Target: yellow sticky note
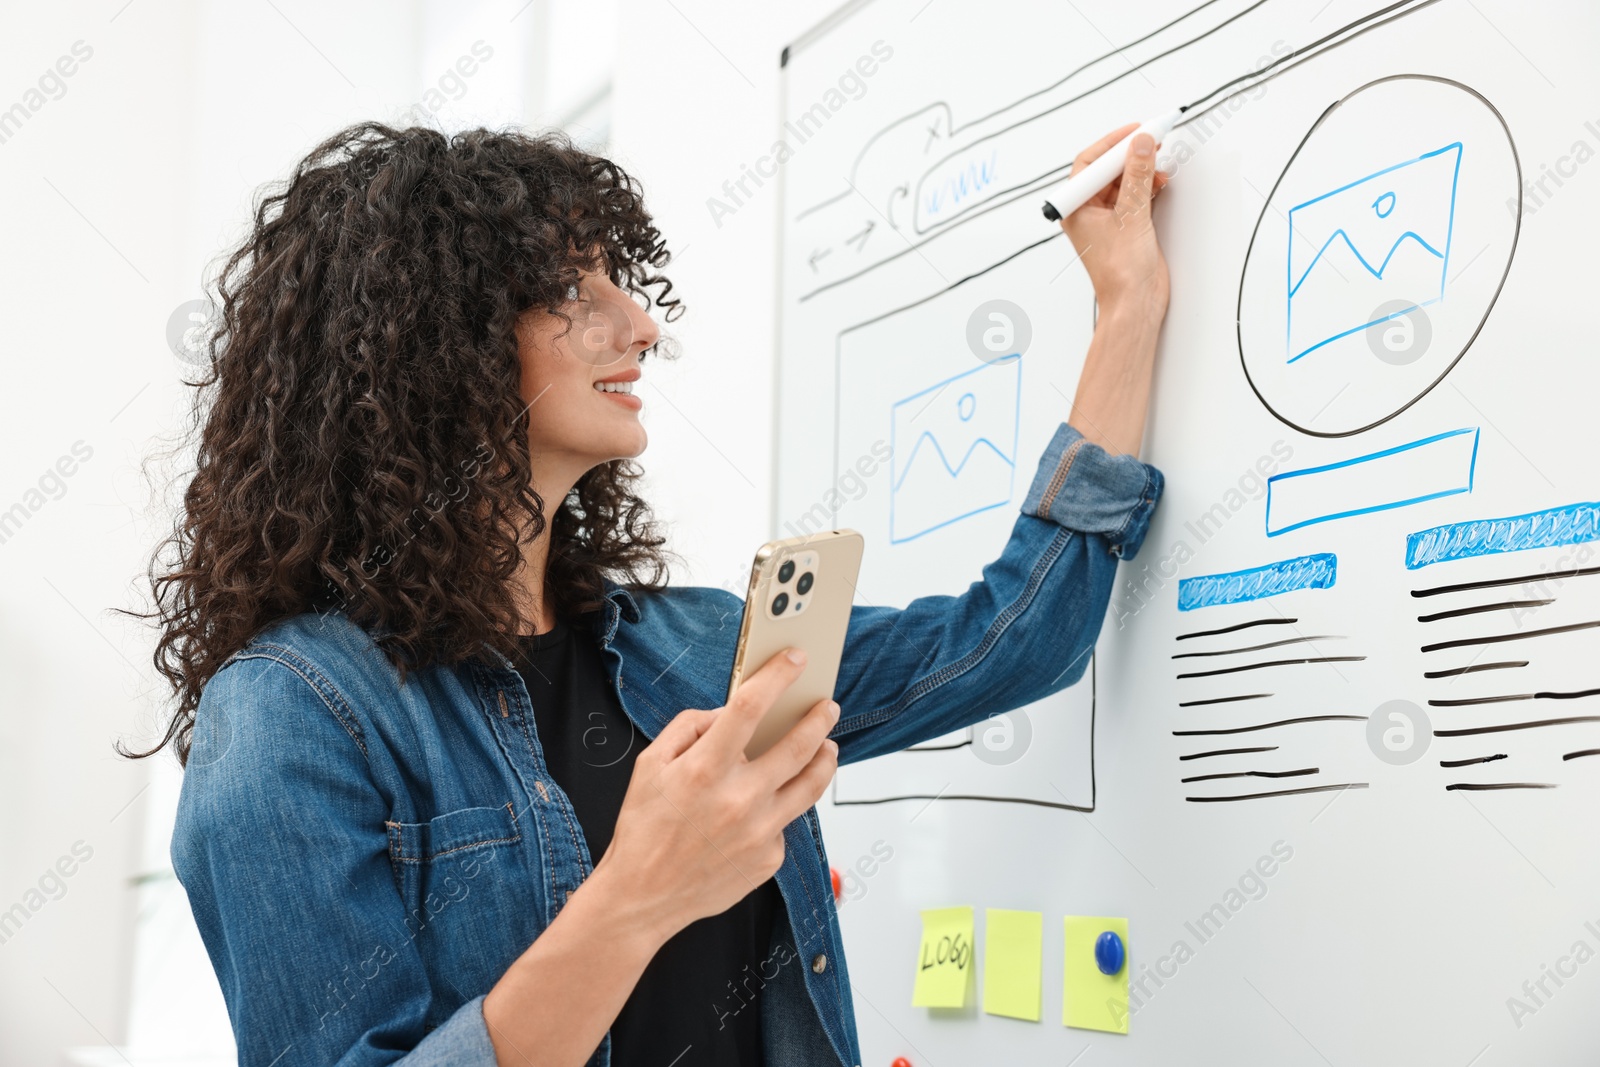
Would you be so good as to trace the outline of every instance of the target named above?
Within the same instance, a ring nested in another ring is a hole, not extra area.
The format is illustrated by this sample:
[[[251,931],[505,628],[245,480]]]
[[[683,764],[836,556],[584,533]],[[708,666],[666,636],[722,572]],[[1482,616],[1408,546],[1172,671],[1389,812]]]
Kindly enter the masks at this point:
[[[986,940],[984,956],[983,1009],[985,1013],[1038,1022],[1041,1015],[1041,987],[1043,916],[1040,912],[986,909]]]
[[[1129,950],[1128,922],[1125,918],[1069,916],[1064,919],[1065,953],[1063,1000],[1063,1025],[1070,1027],[1126,1034],[1128,1030],[1128,978],[1131,956]],[[1100,971],[1095,958],[1095,941],[1105,931],[1115,932],[1122,939],[1127,956],[1119,973],[1108,976]]]
[[[922,910],[923,929],[912,1002],[913,1007],[964,1007],[972,969],[974,909],[970,906]]]

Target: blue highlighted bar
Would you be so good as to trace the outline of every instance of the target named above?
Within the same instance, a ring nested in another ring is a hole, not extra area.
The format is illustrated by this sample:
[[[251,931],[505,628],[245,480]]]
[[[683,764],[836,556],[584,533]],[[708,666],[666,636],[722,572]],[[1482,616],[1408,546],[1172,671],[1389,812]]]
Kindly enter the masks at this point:
[[[1431,528],[1407,535],[1406,567],[1414,570],[1432,564],[1487,555],[1569,545],[1600,540],[1600,502],[1574,504],[1516,516],[1468,521]]]
[[[1179,582],[1178,607],[1180,611],[1258,600],[1302,589],[1320,589],[1332,587],[1336,581],[1337,562],[1335,554],[1324,553],[1294,558],[1251,569],[1184,579]]]

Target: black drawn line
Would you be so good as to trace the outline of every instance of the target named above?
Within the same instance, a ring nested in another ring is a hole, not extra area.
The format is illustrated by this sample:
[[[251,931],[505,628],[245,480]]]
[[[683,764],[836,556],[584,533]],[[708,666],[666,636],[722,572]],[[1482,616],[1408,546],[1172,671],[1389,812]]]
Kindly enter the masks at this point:
[[[1471,791],[1484,791],[1514,789],[1549,789],[1556,788],[1556,784],[1544,783],[1505,782],[1507,783],[1452,783],[1444,787],[1446,791],[1460,790]]]
[[[1326,640],[1345,639],[1345,635],[1316,635],[1314,636],[1302,636],[1271,642],[1231,649],[1174,654],[1171,659],[1210,657],[1257,651],[1299,643],[1313,642]]]
[[[1502,661],[1490,663],[1470,665],[1463,667],[1424,672],[1423,677],[1429,679],[1458,676],[1479,672],[1502,669],[1518,668],[1528,666],[1529,661]]]
[[[1207,677],[1279,666],[1364,661],[1366,656],[1344,656],[1342,657],[1315,657],[1269,661],[1207,671],[1181,673],[1175,676],[1179,679]]]
[[[1187,707],[1218,704],[1265,698],[1273,696],[1270,692],[1241,695],[1180,702],[1177,707]]]
[[[1562,757],[1564,761],[1580,758],[1600,755],[1600,748],[1592,748],[1571,752],[1566,754]]]
[[[1320,47],[1351,30],[1403,8],[1414,5],[1392,18],[1401,18],[1429,6],[1438,0],[1426,0],[1420,4],[1412,0],[1399,0],[1386,6],[1373,11],[1332,31],[1320,38],[1296,49],[1261,67],[1229,80],[1184,107],[1185,119],[1178,125],[1182,125],[1217,105],[1199,109],[1200,105],[1228,89],[1246,82],[1270,80],[1276,68],[1288,64],[1299,57],[1312,58],[1308,53],[1322,55],[1363,34],[1366,30],[1356,33],[1325,48]],[[1394,19],[1383,19],[1366,29],[1372,29]]]
[[[1297,65],[1293,60],[1305,61],[1327,53],[1385,23],[1406,16],[1431,5],[1439,0],[1398,0],[1386,6],[1371,12],[1269,63],[1232,79],[1183,108],[1187,116],[1176,125],[1182,126],[1213,109],[1217,105],[1197,110],[1197,106],[1231,86],[1250,81],[1260,84]],[[1262,6],[1265,0],[1259,0],[1195,37],[1180,43],[1137,64],[1130,63],[1128,69],[1103,83],[1029,117],[1021,119],[984,136],[944,156],[924,173],[924,177],[952,158],[968,153],[976,146],[1022,126],[1032,123],[1046,115],[1078,102],[1159,61],[1196,44]],[[1061,166],[997,191],[996,196],[1027,186],[1070,170],[1068,166]],[[933,229],[959,219],[964,212],[957,212],[929,228]],[[1402,8],[1409,8],[1396,14],[1390,14]],[[1281,65],[1284,71],[1274,72]],[[1367,22],[1372,24],[1362,28]],[[966,125],[956,129],[966,129]],[[981,205],[980,201],[974,207]]]
[[[927,167],[918,179],[916,195],[920,196],[923,181],[952,159],[970,154],[979,146],[1004,136],[1012,131],[1038,122],[1045,117],[1081,101],[1156,63],[1196,44],[1262,6],[1267,0],[1256,0],[1252,4],[1191,39],[1181,42],[1138,63],[1129,63],[1128,68],[1097,85],[1082,91],[1040,111],[985,134],[946,154]],[[1032,175],[995,191],[991,196],[996,196],[1034,185],[1047,179],[1057,178],[1070,174],[1070,159],[1044,172]],[[923,229],[913,227],[920,234],[944,228],[987,201],[981,200]]]
[[[1600,722],[1600,716],[1591,715],[1529,721],[1481,727],[1448,729],[1433,731],[1435,737],[1467,736],[1571,724],[1591,722]]]
[[[1318,51],[1308,53],[1298,60],[1280,67],[1276,64],[1293,58],[1295,53],[1289,54],[1249,76],[1258,78],[1249,88],[1258,88],[1305,63],[1327,54],[1335,49],[1385,25],[1411,15],[1439,2],[1439,0],[1423,0],[1414,7],[1404,10],[1358,29],[1346,37]],[[1185,117],[1174,126],[1175,130],[1198,120],[1217,108],[1226,105],[1233,95],[1221,98],[1203,108],[1197,110],[1191,107],[1185,110]],[[1327,36],[1336,36],[1357,24],[1353,23]]]
[[[1531,630],[1519,633],[1500,634],[1441,642],[1422,646],[1421,651],[1425,653],[1453,648],[1499,643],[1536,637],[1547,636],[1600,627],[1600,620]]]
[[[1305,794],[1348,789],[1368,789],[1368,783],[1360,782],[1272,791],[1240,795],[1205,797],[1185,797],[1186,801],[1207,803],[1214,802],[1225,802]]]
[[[1097,656],[1090,654],[1087,674],[1090,698],[1089,764],[1090,776],[1090,799],[1087,805],[1064,802],[1056,802],[1002,795],[979,795],[940,793],[936,794],[897,794],[865,799],[841,800],[838,796],[838,776],[830,786],[834,806],[873,805],[908,800],[933,801],[944,800],[988,801],[999,803],[1014,803],[1082,813],[1094,813],[1097,803],[1097,762],[1095,754],[1095,743],[1098,714],[1098,679]]]
[[[1217,629],[1192,632],[1178,635],[1176,640],[1184,640],[1199,637],[1219,635],[1230,633],[1249,628],[1265,625],[1287,625],[1297,623],[1298,618],[1275,617],[1255,620]]]
[[[1012,195],[981,202],[969,215],[953,222],[949,228],[935,232],[917,241],[902,235],[907,247],[886,256],[873,264],[820,286],[798,297],[796,301],[802,303],[829,290],[851,283],[900,259],[911,254],[923,255],[922,248],[955,229],[988,213],[1005,207],[1015,201],[1029,197],[1051,182],[1041,181]],[[1006,255],[1002,259],[983,268],[963,281],[968,280],[1014,259],[1017,255],[1055,238],[1065,236],[1064,232],[1057,228],[1047,239],[1034,242]],[[948,286],[931,295],[937,296],[948,290]],[[915,301],[913,305],[925,302],[932,296]]]
[[[998,116],[1035,98],[1051,92],[1093,66],[1119,56],[1128,49],[1140,44],[1190,18],[1219,0],[1207,1],[1142,36],[1094,57],[1049,85],[1017,98],[1000,108],[957,125],[952,122],[945,139]],[[928,111],[942,106],[947,117],[951,109],[948,101],[936,100],[883,125],[865,141],[850,166],[849,176],[853,180],[863,159],[874,143],[890,131]],[[801,220],[818,210],[850,195],[848,190],[799,210],[794,217],[795,221]],[[1021,121],[1031,121],[1057,108],[1052,108]],[[1136,68],[1125,72],[1119,77],[1125,77],[1135,72]],[[1203,38],[1197,37],[1186,43],[1194,44]],[[789,52],[787,47],[784,53],[786,63]],[[1262,6],[1258,1],[1252,8]],[[1097,88],[1105,88],[1109,82]]]
[[[1024,246],[1001,259],[959,279],[928,295],[856,323],[840,331],[838,338],[842,338],[844,334],[876,323],[897,314],[907,311],[934,300],[952,290],[1008,263],[1013,259],[1046,243],[1064,235],[1063,231],[1058,230],[1048,236]]]
[[[1319,773],[1320,768],[1313,767],[1284,771],[1245,771],[1216,773],[1185,777],[1180,780],[1184,784],[1201,781],[1246,777],[1275,778],[1285,778]]]
[[[946,751],[970,746],[974,742],[969,738],[960,742],[942,745],[933,745],[923,744],[902,751],[909,753],[940,751]]]
[[[1220,729],[1171,731],[1173,736],[1195,736],[1226,735],[1250,732],[1282,726],[1309,722],[1330,721],[1366,721],[1368,717],[1355,715],[1322,715],[1299,717],[1241,727]],[[1443,731],[1434,731],[1438,735],[1443,735]]]
[[[1456,609],[1417,616],[1417,621],[1427,623],[1444,619],[1492,611],[1529,607],[1545,606],[1554,602],[1553,598],[1528,600],[1508,601]]]
[[[972,801],[984,801],[1005,804],[1022,804],[1060,810],[1082,811],[1087,810],[1084,806],[1033,799],[1025,797],[939,793],[935,794],[897,794],[890,796],[862,799],[853,799],[833,802],[838,806],[868,806],[910,800],[941,801],[949,800]]]
[[[1600,566],[1559,571],[1540,572],[1503,578],[1478,581],[1433,587],[1411,591],[1411,596],[1419,598],[1457,592],[1515,585],[1531,584],[1547,580],[1600,574]]]
[[[1054,90],[1096,64],[1121,55],[1125,51],[1150,39],[1197,14],[1218,0],[1209,0],[1144,35],[1117,48],[1091,59],[1048,86],[1015,100],[1010,104],[951,129],[951,135],[986,121],[999,115],[1010,108]],[[1185,44],[1193,44],[1219,29],[1220,25],[1197,37],[1193,38]],[[1245,14],[1262,4],[1256,3],[1239,14]]]
[[[1506,753],[1500,753],[1486,756],[1464,759],[1439,761],[1442,768],[1451,768],[1492,762],[1508,758]]]
[[[1045,185],[1061,176],[1058,172],[1071,170],[1069,165],[1051,172],[1042,179],[1035,179],[1033,184],[1022,188],[1012,195],[996,194],[993,199],[979,202],[961,216],[951,216],[947,225],[943,225],[915,244],[908,244],[907,248],[893,253],[882,260],[851,274],[843,276],[800,295],[796,301],[803,303],[826,291],[858,280],[865,275],[905,256],[927,244],[986,214],[1032,194]],[[1351,40],[1379,27],[1439,2],[1439,0],[1424,0],[1415,7],[1359,29],[1345,40]],[[1275,70],[1261,78],[1262,84],[1273,79],[1293,68],[1327,53],[1346,41],[1340,41],[1333,46],[1306,55],[1293,64]],[[894,127],[941,102],[936,101],[889,124],[867,141],[857,159],[857,164],[873,142]],[[853,190],[846,190],[804,210],[797,218],[850,196]],[[1192,122],[1216,107],[1226,103],[1226,99],[1198,111],[1189,111],[1179,126]],[[1062,235],[1059,231],[1051,237]],[[1253,77],[1261,72],[1252,72]],[[855,171],[852,164],[852,178]],[[1518,182],[1520,187],[1520,168]],[[1013,256],[1006,256],[1008,261]],[[1359,21],[1351,26],[1358,25]]]
[[[1178,756],[1181,761],[1185,761],[1224,755],[1256,753],[1274,751],[1280,746],[1262,746],[1258,747],[1252,747],[1212,750]]]
[[[1576,699],[1600,695],[1600,687],[1581,691],[1560,692],[1556,691],[1544,691],[1522,694],[1511,694],[1468,698],[1433,700],[1428,701],[1429,706],[1449,707],[1508,702],[1539,699]]]

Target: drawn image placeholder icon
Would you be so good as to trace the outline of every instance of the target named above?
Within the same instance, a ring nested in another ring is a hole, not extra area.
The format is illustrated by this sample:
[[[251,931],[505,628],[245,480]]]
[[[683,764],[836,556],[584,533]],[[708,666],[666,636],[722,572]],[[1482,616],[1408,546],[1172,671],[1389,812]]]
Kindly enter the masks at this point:
[[[1423,75],[1395,75],[1361,86],[1324,110],[1297,145],[1283,145],[1284,169],[1271,188],[1253,230],[1238,291],[1237,336],[1242,364],[1252,390],[1273,415],[1298,431],[1334,438],[1365,432],[1407,409],[1439,384],[1473,344],[1488,320],[1514,256],[1521,225],[1521,173],[1514,142],[1502,116],[1482,94],[1451,80]]]
[[[1398,317],[1442,300],[1447,285],[1454,210],[1463,146],[1459,141],[1396,164],[1289,209],[1287,320],[1287,362],[1292,363],[1377,322]]]
[[[1020,405],[1020,355],[992,362],[933,384],[891,404],[891,445],[890,540],[896,543],[908,541],[967,517],[1009,503],[1013,494],[1017,449]]]

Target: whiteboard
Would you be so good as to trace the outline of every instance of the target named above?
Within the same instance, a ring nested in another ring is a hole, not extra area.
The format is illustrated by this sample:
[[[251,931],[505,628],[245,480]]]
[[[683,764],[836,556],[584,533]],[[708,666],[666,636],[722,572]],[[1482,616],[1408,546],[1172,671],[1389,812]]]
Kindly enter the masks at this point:
[[[842,768],[822,812],[832,864],[846,875],[841,912],[865,1064],[1089,1063],[1568,1063],[1592,1049],[1600,970],[1600,862],[1590,834],[1600,786],[1600,605],[1600,457],[1590,426],[1600,382],[1590,328],[1600,95],[1587,50],[1600,35],[1593,4],[1518,5],[1497,0],[984,3],[981,16],[943,0],[850,4],[785,50],[779,140],[755,169],[781,185],[777,528],[789,535],[838,524],[867,535],[860,603],[902,604],[924,593],[960,593],[1001,550],[1045,443],[1067,411],[1094,322],[1094,297],[1067,241],[1038,211],[1079,148],[1114,126],[1208,96],[1163,147],[1174,180],[1157,205],[1173,288],[1144,455],[1167,475],[1167,491],[1139,558],[1123,565],[1091,671],[1058,697],[909,751]],[[1042,1021],[1015,1019],[910,1006],[921,908],[974,905],[981,961],[984,907],[1044,913]],[[1062,1026],[1063,915],[1127,916],[1134,995],[1127,1037]],[[994,350],[972,340],[999,300],[1016,330]]]

